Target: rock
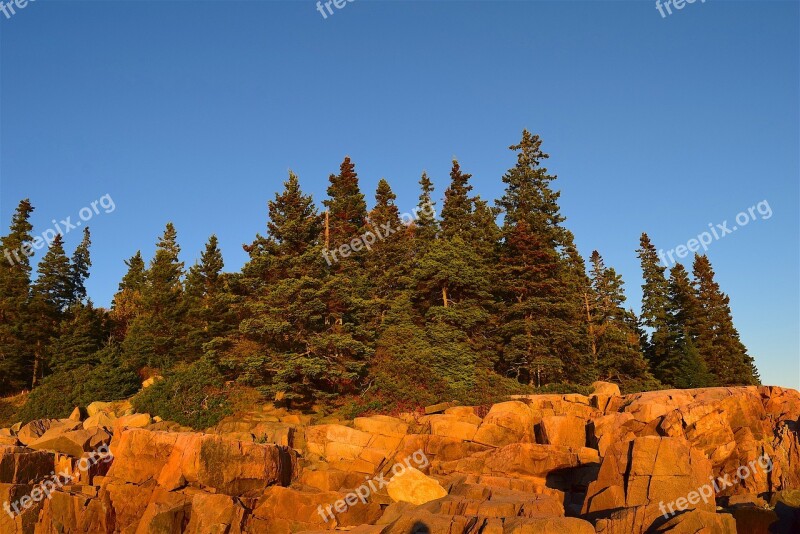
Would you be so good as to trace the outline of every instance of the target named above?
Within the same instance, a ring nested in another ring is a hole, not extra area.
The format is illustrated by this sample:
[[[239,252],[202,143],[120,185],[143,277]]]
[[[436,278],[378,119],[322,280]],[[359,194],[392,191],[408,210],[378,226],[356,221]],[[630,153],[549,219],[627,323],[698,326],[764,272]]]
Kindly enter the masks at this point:
[[[142,389],[145,389],[151,386],[156,382],[162,380],[163,378],[162,376],[158,375],[151,377],[143,381],[142,385]]]
[[[107,402],[96,401],[91,403],[87,406],[87,414],[90,418],[100,412],[104,412],[107,414],[113,413],[113,403]]]
[[[184,532],[190,533],[194,532],[214,534],[239,534],[243,532],[244,526],[244,520],[247,512],[235,499],[226,495],[212,494],[200,492],[192,495],[191,500],[191,513],[189,522],[186,526]]]
[[[536,427],[536,435],[538,443],[579,448],[586,446],[586,421],[580,417],[568,415],[559,415],[557,416],[544,416],[541,421]]]
[[[147,426],[151,423],[151,418],[149,414],[133,414],[131,415],[123,416],[116,419],[114,423],[114,427],[122,428],[126,427],[131,428],[143,428]]]
[[[693,510],[674,517],[658,528],[656,532],[669,532],[672,534],[693,534],[701,532],[712,534],[727,534],[737,532],[737,526],[735,521],[731,515],[727,514],[718,514],[711,512],[700,510]],[[744,530],[739,532],[751,534],[751,531]]]
[[[37,439],[28,444],[28,447],[39,450],[50,450],[66,454],[76,458],[80,458],[84,452],[94,451],[102,445],[107,445],[111,440],[111,435],[103,429],[97,429],[87,430],[82,428],[75,430],[65,431],[65,427],[51,427],[47,432]]]
[[[417,505],[424,504],[430,501],[446,496],[448,492],[434,479],[427,476],[415,468],[406,466],[402,471],[392,477],[387,487],[388,495],[396,502],[408,502]]]
[[[21,485],[37,483],[50,475],[54,471],[55,463],[55,456],[52,452],[42,451],[33,451],[24,447],[7,447],[0,447],[0,484],[8,484]]]
[[[200,488],[214,488],[217,492],[233,496],[258,496],[267,487],[273,484],[289,484],[296,475],[296,455],[289,449],[269,444],[247,443],[207,434],[154,432],[144,429],[126,429],[111,443],[114,460],[108,476],[134,484],[143,484],[151,480],[167,490],[175,490],[188,484]]]
[[[99,412],[94,415],[88,417],[83,423],[83,427],[86,429],[99,428],[113,429],[116,419],[108,415],[104,412]]]
[[[591,384],[593,391],[593,395],[604,396],[620,396],[621,394],[620,390],[618,385],[613,383],[601,381],[597,381]]]
[[[527,404],[520,401],[510,401],[493,405],[479,427],[473,439],[475,442],[495,447],[500,447],[516,443],[530,443],[535,442],[534,433],[534,425],[540,421],[541,417],[536,417]]]
[[[429,420],[430,424],[431,434],[441,436],[453,438],[466,441],[472,441],[478,430],[478,425],[474,423],[462,421],[459,416],[444,414],[430,416]]]
[[[366,417],[359,417],[354,420],[354,427],[359,430],[364,432],[386,436],[404,437],[408,432],[408,425],[397,418],[380,415]]]
[[[363,503],[357,498],[350,499],[349,503],[345,501],[346,495],[333,492],[311,493],[275,486],[267,489],[247,524],[247,531],[260,533],[297,532],[304,530],[328,530],[336,526],[353,526],[365,523],[374,523],[381,515],[380,506],[371,502]]]
[[[716,507],[712,488],[710,487],[711,463],[701,452],[690,447],[689,443],[679,438],[663,438],[647,436],[637,438],[629,442],[612,444],[603,460],[596,480],[589,485],[582,511],[587,517],[608,518],[603,527],[612,533],[630,527],[639,532],[651,528],[660,517],[666,513],[689,509],[701,510],[713,513]],[[709,489],[705,499],[701,499],[698,492],[707,485]],[[631,509],[626,512],[619,509]]]
[[[451,402],[445,402],[425,407],[424,411],[426,415],[430,415],[444,412],[447,409],[455,406],[455,403]]]

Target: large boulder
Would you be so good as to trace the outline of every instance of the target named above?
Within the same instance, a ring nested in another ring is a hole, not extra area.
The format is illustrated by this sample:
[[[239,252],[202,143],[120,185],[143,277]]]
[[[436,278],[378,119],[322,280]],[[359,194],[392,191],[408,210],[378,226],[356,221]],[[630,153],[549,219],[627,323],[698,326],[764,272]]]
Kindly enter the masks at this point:
[[[409,502],[416,505],[420,505],[443,497],[447,495],[447,491],[441,486],[439,482],[432,478],[427,476],[418,470],[412,467],[407,467],[391,478],[388,484],[387,489],[389,496],[396,502]]]
[[[716,507],[713,489],[710,485],[711,473],[711,463],[701,452],[693,448],[683,439],[645,436],[630,441],[614,444],[609,448],[603,460],[596,480],[590,484],[582,511],[588,518],[608,518],[605,528],[615,533],[613,525],[620,524],[633,528],[635,532],[643,532],[656,524],[660,517],[691,509],[714,513]],[[709,489],[700,496],[702,488]]]
[[[188,485],[201,488],[214,488],[217,492],[233,496],[258,496],[266,487],[277,484],[288,485],[296,475],[296,454],[287,448],[269,444],[258,444],[226,439],[220,436],[192,433],[177,433],[155,432],[144,429],[127,429],[112,441],[111,451],[114,455],[114,462],[107,476],[138,485],[152,480],[169,491]]]

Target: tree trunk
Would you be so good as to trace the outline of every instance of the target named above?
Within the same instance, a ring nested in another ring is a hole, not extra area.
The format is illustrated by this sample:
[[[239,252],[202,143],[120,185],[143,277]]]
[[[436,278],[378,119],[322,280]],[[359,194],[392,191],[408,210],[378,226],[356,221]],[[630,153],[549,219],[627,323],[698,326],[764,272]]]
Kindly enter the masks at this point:
[[[446,309],[448,306],[447,289],[445,285],[444,287],[443,285],[442,290],[443,305]]]

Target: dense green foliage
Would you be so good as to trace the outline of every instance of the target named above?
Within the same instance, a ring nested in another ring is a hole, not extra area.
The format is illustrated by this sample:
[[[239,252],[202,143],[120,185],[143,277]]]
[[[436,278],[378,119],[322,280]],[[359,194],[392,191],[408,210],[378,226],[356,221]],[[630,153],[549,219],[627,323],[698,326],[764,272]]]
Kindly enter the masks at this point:
[[[198,429],[203,429],[214,425],[221,419],[230,413],[227,396],[224,390],[224,380],[214,364],[204,357],[190,365],[172,370],[163,379],[158,381],[135,396],[132,401],[135,411],[142,413],[156,414],[167,420],[173,421],[183,425]]]
[[[100,361],[95,365],[85,365],[66,371],[59,371],[43,379],[40,385],[32,390],[25,404],[16,415],[17,420],[24,422],[40,418],[67,418],[76,406],[86,406],[95,401],[111,401],[125,399],[134,394],[141,387],[138,375],[127,367],[121,365],[117,356],[112,350],[103,350],[100,355]]]
[[[330,181],[321,212],[293,172],[268,204],[266,231],[244,247],[250,258],[239,273],[226,273],[217,238],[212,235],[196,263],[185,270],[175,227],[169,222],[149,263],[137,251],[129,260],[110,310],[93,307],[83,286],[91,265],[89,231],[70,257],[60,236],[53,236],[33,278],[29,253],[40,249],[28,221],[34,206],[23,199],[0,246],[0,396],[34,388],[19,417],[65,416],[78,404],[126,397],[138,390],[141,377],[163,374],[164,379],[135,396],[136,409],[198,428],[212,425],[229,412],[242,386],[280,403],[301,407],[338,405],[351,414],[409,409],[444,400],[481,405],[510,394],[540,391],[583,392],[594,379],[614,381],[626,390],[758,383],[758,373],[733,324],[728,298],[719,288],[707,256],[695,256],[691,274],[680,264],[667,273],[646,233],[642,235],[638,252],[644,275],[641,316],[626,308],[623,278],[594,250],[588,270],[561,213],[554,177],[543,164],[548,159],[539,136],[524,131],[519,143],[510,147],[516,159],[502,178],[506,191],[494,205],[474,194],[470,176],[454,159],[438,217],[433,183],[426,173],[421,176],[419,201],[412,218],[401,217],[390,183],[381,179],[369,209],[353,161],[346,157]]]

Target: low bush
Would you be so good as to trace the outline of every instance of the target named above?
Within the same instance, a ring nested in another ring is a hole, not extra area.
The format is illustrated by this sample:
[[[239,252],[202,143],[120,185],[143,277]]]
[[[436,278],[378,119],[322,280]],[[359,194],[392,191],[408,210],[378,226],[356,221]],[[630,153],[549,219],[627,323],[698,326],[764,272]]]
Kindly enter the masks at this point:
[[[93,367],[86,365],[68,371],[58,372],[45,378],[28,396],[27,400],[17,414],[17,419],[24,422],[42,418],[67,418],[76,406],[86,406],[95,401],[112,401],[126,399],[135,393],[140,387],[139,378],[135,372],[116,364],[116,360],[112,357]]]
[[[162,380],[143,390],[132,399],[133,406],[137,412],[146,413],[196,429],[204,429],[215,425],[224,417],[232,413],[229,394],[222,375],[216,365],[207,358],[203,358],[189,365],[169,371]]]

